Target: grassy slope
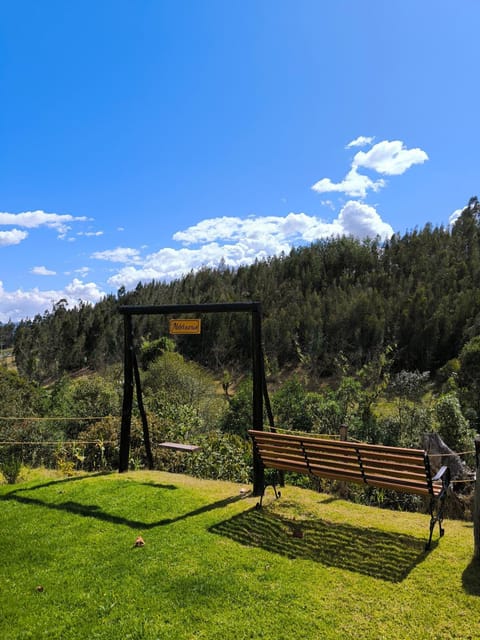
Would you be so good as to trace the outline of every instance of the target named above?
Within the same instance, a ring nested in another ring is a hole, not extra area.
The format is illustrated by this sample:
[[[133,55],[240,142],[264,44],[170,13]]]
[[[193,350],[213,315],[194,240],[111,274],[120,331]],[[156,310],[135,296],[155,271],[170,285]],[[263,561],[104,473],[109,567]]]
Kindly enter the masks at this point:
[[[68,479],[42,477],[19,485],[0,487],[0,637],[4,640],[30,638],[55,640],[153,638],[261,639],[400,638],[477,638],[480,613],[480,569],[469,565],[474,541],[470,523],[447,520],[445,537],[427,555],[422,551],[428,528],[428,516],[386,511],[357,505],[288,486],[281,499],[260,512],[253,509],[256,499],[240,496],[238,484],[208,481],[158,472],[137,472]],[[145,547],[133,547],[137,535],[144,536]]]

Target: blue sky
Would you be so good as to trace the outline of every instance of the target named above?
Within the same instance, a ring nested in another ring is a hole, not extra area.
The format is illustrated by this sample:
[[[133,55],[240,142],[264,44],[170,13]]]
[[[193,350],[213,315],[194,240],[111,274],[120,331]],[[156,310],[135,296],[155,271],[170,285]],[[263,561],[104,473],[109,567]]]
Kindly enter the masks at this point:
[[[477,0],[404,0],[395,3],[384,0],[134,0],[58,1],[18,0],[0,3],[0,321],[16,320],[44,312],[60,299],[94,302],[123,285],[130,290],[141,280],[169,280],[204,265],[215,266],[222,258],[233,267],[332,235],[386,236],[423,227],[427,223],[448,225],[452,215],[480,191],[478,163],[479,127],[478,36],[480,5]]]

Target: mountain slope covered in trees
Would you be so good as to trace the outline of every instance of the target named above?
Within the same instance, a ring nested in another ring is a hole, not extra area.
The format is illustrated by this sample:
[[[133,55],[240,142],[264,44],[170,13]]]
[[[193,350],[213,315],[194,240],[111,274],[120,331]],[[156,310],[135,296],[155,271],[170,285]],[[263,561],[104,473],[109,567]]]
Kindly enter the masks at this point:
[[[95,305],[82,304],[71,310],[61,299],[50,311],[18,324],[14,336],[14,352],[19,372],[39,382],[58,378],[61,374],[87,367],[96,371],[121,360],[123,351],[123,317],[117,312],[120,304],[171,304],[257,300],[262,302],[264,315],[263,334],[268,369],[273,372],[302,364],[315,378],[331,374],[340,353],[355,367],[360,367],[388,346],[394,346],[396,370],[436,371],[458,355],[463,346],[480,332],[480,207],[477,198],[472,198],[452,228],[426,226],[422,229],[394,236],[386,243],[375,240],[360,241],[345,237],[319,241],[309,246],[292,249],[291,253],[233,270],[222,265],[217,269],[204,269],[169,283],[139,284],[134,291],[121,290]],[[177,347],[183,354],[217,371],[248,369],[250,357],[250,319],[248,314],[214,314],[204,317],[202,336],[178,336]],[[160,338],[168,333],[167,319],[161,316],[135,317],[134,329],[138,342]]]

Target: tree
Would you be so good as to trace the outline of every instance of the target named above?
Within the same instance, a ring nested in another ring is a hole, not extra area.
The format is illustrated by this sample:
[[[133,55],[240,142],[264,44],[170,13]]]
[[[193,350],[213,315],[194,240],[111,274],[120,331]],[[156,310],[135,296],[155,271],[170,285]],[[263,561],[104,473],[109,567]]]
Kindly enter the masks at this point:
[[[475,412],[477,417],[475,426],[478,428],[478,417],[480,413],[480,336],[476,336],[467,342],[462,349],[459,355],[460,368],[458,375],[458,382],[460,389],[461,397],[464,408],[471,407]]]
[[[87,429],[89,425],[93,424],[100,418],[120,415],[121,397],[121,388],[105,377],[97,374],[93,374],[76,379],[71,379],[64,377],[57,382],[53,388],[49,410],[51,415],[64,418],[71,417],[69,421],[57,421],[63,428],[65,437],[69,440],[77,438],[79,433]]]
[[[470,449],[475,433],[469,426],[467,421],[462,413],[460,403],[455,393],[449,393],[439,398],[435,405],[435,411],[438,422],[438,431],[441,437],[448,446],[455,451],[462,451]]]
[[[276,424],[280,427],[284,429],[298,430],[304,432],[311,432],[313,425],[313,418],[308,409],[307,392],[297,377],[293,377],[288,380],[274,395],[272,399],[273,410],[276,417]]]

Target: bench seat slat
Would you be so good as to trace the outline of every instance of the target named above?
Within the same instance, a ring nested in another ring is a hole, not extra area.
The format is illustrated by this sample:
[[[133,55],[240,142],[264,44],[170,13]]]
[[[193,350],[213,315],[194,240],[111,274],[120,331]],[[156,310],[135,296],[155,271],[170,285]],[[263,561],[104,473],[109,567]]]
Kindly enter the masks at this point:
[[[283,464],[292,464],[303,468],[308,469],[308,465],[306,459],[303,457],[293,456],[289,456],[285,455],[281,457],[279,456],[272,456],[268,454],[263,454],[262,459],[263,463],[267,466],[271,466],[274,462],[277,466]]]
[[[402,464],[408,463],[408,464],[424,466],[425,454],[423,451],[421,456],[417,455],[404,455],[400,454],[398,455],[373,452],[370,450],[364,451],[359,447],[359,454],[363,460],[367,460],[378,461],[393,464],[397,463]]]
[[[414,480],[418,480],[421,482],[427,482],[427,474],[424,467],[418,467],[414,469],[408,467],[401,469],[388,467],[387,465],[382,466],[374,465],[362,465],[364,473],[368,476],[387,475],[392,478],[411,478]]]
[[[283,463],[279,463],[278,460],[275,460],[270,463],[264,463],[269,468],[277,469],[280,471],[294,472],[303,473],[308,473],[308,469],[306,465],[295,464],[294,462],[286,461]]]
[[[270,453],[273,455],[277,455],[282,456],[280,455],[295,453],[298,455],[304,456],[304,452],[300,446],[289,446],[291,447],[283,446],[266,446],[259,442],[257,445],[260,452],[262,452],[265,454]]]
[[[425,464],[424,459],[410,460],[409,459],[402,461],[380,458],[366,458],[360,455],[351,456],[341,455],[334,456],[327,454],[317,452],[313,453],[309,450],[306,450],[306,457],[313,462],[320,461],[329,461],[333,464],[341,464],[346,463],[359,464],[359,457],[364,468],[388,468],[392,473],[401,472],[421,472],[425,473]]]
[[[425,470],[425,459],[411,461],[413,460],[408,459],[401,461],[386,459],[380,459],[361,456],[362,463],[364,467],[368,466],[373,468],[378,467],[391,469],[393,473],[396,470],[400,471],[405,470]]]

